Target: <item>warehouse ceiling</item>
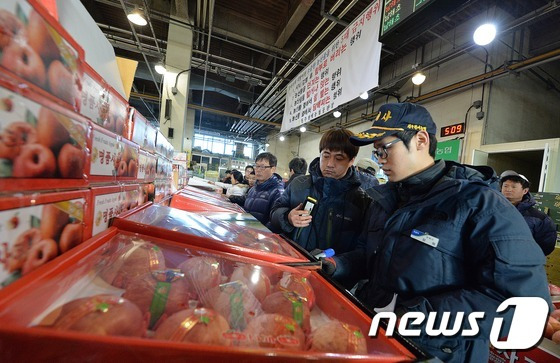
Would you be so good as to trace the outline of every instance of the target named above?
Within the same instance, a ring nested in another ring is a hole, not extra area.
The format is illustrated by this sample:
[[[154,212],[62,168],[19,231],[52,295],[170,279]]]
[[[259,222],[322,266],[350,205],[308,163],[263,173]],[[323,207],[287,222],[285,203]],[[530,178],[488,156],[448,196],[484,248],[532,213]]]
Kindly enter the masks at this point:
[[[276,127],[269,122],[281,125],[286,87],[289,81],[318,54],[355,18],[372,2],[364,0],[172,0],[82,0],[83,4],[114,47],[117,56],[133,59],[139,62],[130,103],[156,124],[159,117],[161,78],[152,67],[165,57],[167,33],[170,22],[193,29],[194,34],[189,99],[187,103],[222,112],[204,111],[199,125],[199,110],[195,117],[198,129],[249,140],[261,141]],[[534,55],[560,47],[559,11],[557,1],[537,0],[511,0],[505,1],[467,0],[455,11],[437,20],[425,31],[408,38],[397,46],[384,46],[380,68],[389,66],[403,56],[432,41],[467,20],[494,6],[502,9],[531,30],[530,52]],[[148,25],[143,27],[135,26],[136,37],[125,15],[136,6],[148,15]],[[246,117],[270,122],[249,121]]]

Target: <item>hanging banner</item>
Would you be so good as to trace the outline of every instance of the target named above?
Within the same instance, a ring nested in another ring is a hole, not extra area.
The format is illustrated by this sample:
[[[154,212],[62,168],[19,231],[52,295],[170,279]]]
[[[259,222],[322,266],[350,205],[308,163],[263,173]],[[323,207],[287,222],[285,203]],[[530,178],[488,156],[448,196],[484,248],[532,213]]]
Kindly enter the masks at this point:
[[[376,0],[366,9],[317,57],[300,72],[288,85],[281,132],[285,132],[308,122],[320,116],[357,97],[364,92],[378,86],[379,63],[382,44],[378,42],[381,17],[381,0]]]

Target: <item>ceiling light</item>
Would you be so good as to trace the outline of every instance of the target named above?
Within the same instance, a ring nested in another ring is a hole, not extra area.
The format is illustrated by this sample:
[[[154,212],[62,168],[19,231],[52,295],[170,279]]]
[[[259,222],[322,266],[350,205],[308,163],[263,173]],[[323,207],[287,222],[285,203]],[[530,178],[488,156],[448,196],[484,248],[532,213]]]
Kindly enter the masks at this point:
[[[285,139],[285,138],[282,134],[279,138],[280,141],[284,141]]]
[[[162,62],[158,62],[154,67],[157,73],[162,74],[162,75],[166,73],[166,69],[163,63]]]
[[[134,10],[127,15],[127,18],[133,23],[140,26],[144,26],[148,24],[142,12],[136,7],[135,6]]]
[[[367,92],[363,92],[362,95],[361,93],[359,97],[362,99],[367,100],[368,98],[368,92],[366,91]]]
[[[301,126],[299,129],[301,133],[307,132],[305,131],[307,130],[305,126]]]
[[[266,142],[265,147],[269,147],[270,145],[271,144],[267,143]]]
[[[476,44],[483,46],[488,44],[492,42],[496,35],[496,28],[494,24],[487,23],[478,27],[475,31],[473,35],[473,39]]]
[[[426,77],[423,73],[419,72],[412,77],[412,80],[413,84],[418,85],[420,85],[425,81]]]
[[[338,118],[342,115],[340,111],[337,110],[333,112],[333,116],[336,118]]]

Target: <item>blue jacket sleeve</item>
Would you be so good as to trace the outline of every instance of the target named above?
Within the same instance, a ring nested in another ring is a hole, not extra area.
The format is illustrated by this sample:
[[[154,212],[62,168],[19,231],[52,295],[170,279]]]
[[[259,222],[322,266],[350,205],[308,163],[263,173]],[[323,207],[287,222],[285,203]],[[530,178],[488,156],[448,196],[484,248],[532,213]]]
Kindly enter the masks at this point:
[[[292,191],[292,187],[293,183],[290,183],[281,195],[280,194],[276,200],[275,198],[271,211],[270,217],[270,221],[272,229],[281,232],[279,233],[289,234],[296,228],[289,223],[287,216],[291,209],[290,202]]]
[[[536,229],[534,236],[535,241],[539,244],[543,251],[546,256],[553,252],[555,247],[556,243],[557,236],[556,225],[552,219],[548,216],[542,220],[540,224]]]

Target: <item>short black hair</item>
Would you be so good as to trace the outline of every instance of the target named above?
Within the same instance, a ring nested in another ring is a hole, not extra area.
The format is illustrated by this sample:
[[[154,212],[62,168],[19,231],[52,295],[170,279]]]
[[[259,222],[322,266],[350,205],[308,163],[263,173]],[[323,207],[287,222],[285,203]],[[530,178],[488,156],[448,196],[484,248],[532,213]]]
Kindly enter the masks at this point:
[[[273,167],[276,167],[277,165],[277,157],[275,156],[271,153],[267,152],[263,152],[263,153],[258,154],[255,160],[255,162],[258,162],[260,160],[264,160],[268,161],[269,165]]]
[[[243,179],[243,174],[239,171],[236,170],[232,171],[232,178],[236,180],[237,182],[242,183],[244,178]]]
[[[523,189],[528,188],[530,188],[530,182],[529,182],[521,177],[520,176],[510,175],[511,176],[507,176],[500,179],[500,188],[501,188],[504,182],[510,180],[516,183],[520,183],[521,184]]]
[[[231,174],[232,171],[231,170],[227,170],[226,169],[225,174]]]
[[[306,160],[302,158],[297,157],[292,159],[289,163],[289,170],[293,170],[295,174],[305,174],[307,171],[307,164]]]
[[[402,131],[395,134],[393,135],[402,140],[407,149],[409,149],[410,142],[414,136],[419,132],[417,131],[412,131],[406,130],[408,131]],[[434,158],[435,158],[436,151],[437,147],[437,140],[436,136],[432,134],[428,134],[429,136],[429,143],[430,141],[429,150],[429,155]]]
[[[347,129],[335,128],[327,131],[322,137],[320,141],[319,150],[321,152],[325,149],[332,151],[340,151],[344,153],[351,159],[355,158],[359,151],[359,147],[354,145],[350,141],[350,137],[355,135],[353,132]]]
[[[254,170],[254,167],[251,165],[247,165],[245,168],[245,173],[249,168],[253,170]]]

